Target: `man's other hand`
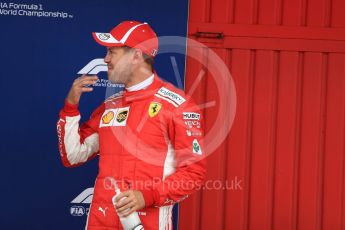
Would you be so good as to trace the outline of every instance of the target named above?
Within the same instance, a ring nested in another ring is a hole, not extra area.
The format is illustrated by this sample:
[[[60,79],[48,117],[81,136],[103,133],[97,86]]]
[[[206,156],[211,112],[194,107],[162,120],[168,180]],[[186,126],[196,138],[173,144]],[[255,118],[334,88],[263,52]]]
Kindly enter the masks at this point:
[[[73,104],[79,104],[80,98],[82,93],[86,92],[90,92],[93,91],[93,88],[87,86],[95,84],[97,82],[98,78],[96,75],[92,76],[90,76],[82,75],[82,76],[76,79],[75,80],[66,98],[68,103]]]
[[[129,190],[127,191],[121,192],[121,194],[116,197],[116,203],[115,208],[117,212],[120,216],[125,217],[129,215],[135,211],[137,211],[145,207],[145,201],[143,196],[141,192],[136,190]],[[125,198],[126,199],[121,200],[124,196]]]

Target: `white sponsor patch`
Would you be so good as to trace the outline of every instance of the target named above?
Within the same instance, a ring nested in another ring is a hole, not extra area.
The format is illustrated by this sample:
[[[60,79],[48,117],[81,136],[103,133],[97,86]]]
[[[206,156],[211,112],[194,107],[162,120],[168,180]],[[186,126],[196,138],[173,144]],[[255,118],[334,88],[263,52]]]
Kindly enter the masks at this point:
[[[115,120],[115,116],[117,113],[117,109],[109,109],[105,110],[101,118],[100,125],[99,127],[108,127],[113,126],[114,120]]]
[[[187,127],[187,128],[191,128],[195,127],[196,128],[200,128],[201,126],[200,122],[195,120],[186,120],[185,123]]]
[[[200,155],[202,155],[202,151],[200,146],[196,138],[195,140],[194,138],[193,143],[193,153]]]
[[[202,135],[201,131],[197,131],[187,130],[186,131],[187,136],[191,137],[192,136],[198,137],[202,136]]]
[[[111,35],[107,33],[101,33],[97,34],[97,35],[99,39],[105,41],[103,40],[107,40],[110,39]]]
[[[186,101],[187,100],[178,94],[169,90],[164,87],[163,87],[161,88],[160,88],[157,94],[164,97],[169,99],[178,105],[180,105]]]
[[[99,40],[100,40],[106,43],[119,43],[119,41],[113,37],[110,33],[95,33],[95,34]]]
[[[117,112],[116,118],[114,122],[114,126],[126,126],[127,118],[128,120],[129,111],[129,107],[124,107],[126,108],[119,108]]]
[[[101,118],[100,125],[99,127],[101,128],[101,127],[120,126],[126,126],[127,118],[128,120],[129,111],[129,107],[125,107],[123,108],[109,109],[105,110]]]
[[[183,119],[186,120],[200,120],[200,115],[199,113],[189,112],[183,112]]]

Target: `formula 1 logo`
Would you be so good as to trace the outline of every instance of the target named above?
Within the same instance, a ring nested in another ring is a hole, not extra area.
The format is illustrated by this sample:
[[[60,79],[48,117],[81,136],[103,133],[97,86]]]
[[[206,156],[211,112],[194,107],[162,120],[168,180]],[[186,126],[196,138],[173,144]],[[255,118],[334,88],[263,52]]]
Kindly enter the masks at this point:
[[[104,62],[102,58],[96,58],[98,59],[94,59],[91,61],[78,72],[77,74],[84,75],[84,74],[89,75],[96,75],[101,72],[107,72],[108,70],[107,64]],[[109,80],[101,78],[97,80],[97,82],[92,86],[97,87],[115,88],[119,88],[120,90],[124,87],[122,86],[124,85],[120,84],[111,83]],[[114,92],[110,92],[113,94],[114,94]]]
[[[90,204],[92,200],[93,196],[94,188],[88,188],[86,189],[70,202],[74,204],[79,203]]]
[[[94,189],[95,188],[87,188],[71,201],[72,205],[73,203],[74,205],[70,207],[70,214],[73,216],[81,216],[88,215],[89,209],[88,205],[91,203],[93,197]],[[80,205],[75,205],[78,204]]]
[[[100,72],[107,72],[108,70],[107,64],[106,64],[102,58],[97,58],[99,59],[94,59],[91,61],[84,67],[78,72],[78,74],[82,74],[95,75],[99,73]]]

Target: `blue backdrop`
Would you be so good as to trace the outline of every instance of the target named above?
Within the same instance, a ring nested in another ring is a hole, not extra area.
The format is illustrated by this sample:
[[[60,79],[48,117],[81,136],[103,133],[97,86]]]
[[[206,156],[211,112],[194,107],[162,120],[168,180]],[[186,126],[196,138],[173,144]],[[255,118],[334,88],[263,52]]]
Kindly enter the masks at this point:
[[[0,2],[1,54],[0,89],[3,106],[0,116],[2,122],[1,133],[1,196],[0,229],[84,229],[88,202],[92,194],[92,188],[97,172],[97,159],[77,168],[67,169],[62,166],[57,147],[56,122],[65,97],[78,71],[93,59],[105,57],[105,49],[94,42],[90,32],[107,32],[118,23],[128,19],[148,22],[160,36],[172,35],[177,36],[186,36],[188,0],[161,1],[155,0],[134,0],[120,1],[116,0],[32,1],[5,1]],[[184,77],[184,55],[166,54],[157,54],[155,68],[159,75],[169,81],[176,84],[176,80],[171,57],[176,58],[179,75]],[[80,109],[84,120],[89,117],[91,111],[99,105],[105,98],[106,87],[95,87],[94,92],[83,96],[81,102]],[[99,77],[106,79],[105,73],[100,73]]]

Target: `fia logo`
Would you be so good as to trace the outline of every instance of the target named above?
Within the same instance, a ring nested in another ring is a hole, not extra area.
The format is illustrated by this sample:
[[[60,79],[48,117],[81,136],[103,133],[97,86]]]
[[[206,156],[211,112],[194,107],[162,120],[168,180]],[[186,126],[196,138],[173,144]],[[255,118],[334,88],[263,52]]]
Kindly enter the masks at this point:
[[[81,216],[85,215],[86,212],[84,207],[82,206],[72,206],[70,209],[70,214],[73,216]]]
[[[72,204],[77,204],[79,205],[74,205],[70,207],[70,213],[72,216],[76,216],[78,217],[86,215],[88,215],[89,209],[89,207],[83,205],[88,205],[91,203],[93,196],[94,188],[87,188],[71,201]]]

